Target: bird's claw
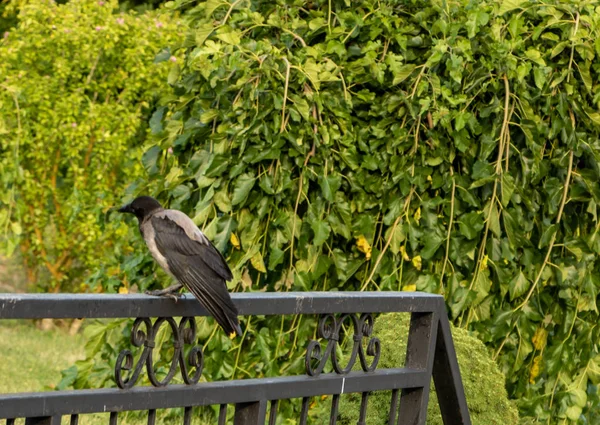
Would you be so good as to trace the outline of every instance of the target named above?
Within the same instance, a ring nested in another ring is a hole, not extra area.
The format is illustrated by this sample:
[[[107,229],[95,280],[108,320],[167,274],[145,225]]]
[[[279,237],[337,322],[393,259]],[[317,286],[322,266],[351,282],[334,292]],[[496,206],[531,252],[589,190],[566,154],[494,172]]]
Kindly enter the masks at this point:
[[[170,298],[177,302],[180,297],[182,297],[182,294],[173,292],[166,292],[163,290],[155,290],[151,291],[146,289],[145,294],[153,296],[161,296]]]

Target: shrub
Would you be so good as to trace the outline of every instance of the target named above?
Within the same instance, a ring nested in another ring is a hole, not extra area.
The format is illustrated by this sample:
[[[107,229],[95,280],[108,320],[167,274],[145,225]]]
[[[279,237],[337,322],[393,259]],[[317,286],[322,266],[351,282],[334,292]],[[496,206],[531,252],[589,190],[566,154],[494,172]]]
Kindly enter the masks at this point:
[[[600,380],[598,309],[600,235],[598,231],[600,128],[598,71],[600,14],[592,3],[505,1],[330,1],[297,2],[285,1],[200,2],[185,12],[192,29],[169,80],[174,93],[152,116],[155,141],[143,158],[161,200],[187,211],[228,256],[235,271],[237,290],[320,290],[405,289],[444,293],[454,322],[474,330],[492,350],[508,380],[509,395],[520,399],[521,413],[542,419],[590,420],[599,403],[594,389]],[[309,339],[315,324],[306,320],[257,318],[250,323],[242,358],[225,357],[224,363],[233,376],[265,374],[288,371],[298,344]],[[250,348],[258,342],[270,361],[260,361]]]
[[[452,333],[470,414],[473,425],[517,425],[519,416],[514,402],[509,401],[505,387],[505,378],[481,341],[470,335],[468,331],[451,326]],[[375,322],[374,334],[381,340],[382,348],[378,369],[401,367],[406,351],[406,335],[408,334],[409,314],[387,314],[379,317]],[[390,406],[390,392],[376,392],[369,397],[366,421],[367,425],[387,425]],[[361,394],[352,394],[340,397],[338,424],[343,425],[357,424],[359,417],[359,411],[361,400]],[[443,425],[435,390],[432,382],[426,423],[430,425]],[[319,423],[327,423],[328,413],[321,417]]]
[[[178,21],[160,12],[138,15],[129,13],[113,14],[118,6],[116,1],[73,0],[62,6],[51,1],[33,2],[22,6],[19,17],[20,22],[0,43],[0,109],[0,178],[7,188],[0,196],[0,227],[19,237],[30,282],[36,284],[38,290],[98,290],[83,284],[91,274],[106,265],[108,257],[127,248],[127,224],[106,222],[104,214],[124,196],[126,188],[144,173],[140,162],[141,146],[145,138],[148,118],[156,98],[163,90],[168,68],[165,64],[153,64],[154,57],[161,49],[180,40]],[[104,279],[122,275],[115,263],[104,269]],[[14,250],[14,239],[9,237],[7,251]]]

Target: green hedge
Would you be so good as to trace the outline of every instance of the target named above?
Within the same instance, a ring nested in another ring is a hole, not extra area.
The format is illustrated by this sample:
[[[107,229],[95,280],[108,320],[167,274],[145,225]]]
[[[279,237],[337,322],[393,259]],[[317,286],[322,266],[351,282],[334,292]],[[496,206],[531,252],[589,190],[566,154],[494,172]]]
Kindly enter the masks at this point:
[[[112,1],[72,0],[63,6],[52,2],[24,2],[20,10],[18,25],[7,32],[0,43],[0,180],[7,189],[0,194],[0,239],[6,252],[14,251],[16,241],[20,242],[30,283],[38,290],[102,290],[102,286],[89,280],[92,274],[101,271],[104,288],[120,284],[121,273],[117,262],[108,260],[131,250],[129,243],[134,239],[125,223],[105,222],[105,212],[120,201],[127,187],[144,173],[139,159],[149,117],[157,96],[167,88],[162,83],[167,78],[168,66],[153,63],[155,55],[167,46],[181,39],[181,24],[174,18],[161,11],[140,15],[130,13],[116,14],[119,3]],[[7,229],[11,235],[4,245]]]
[[[598,162],[600,158],[599,11],[592,2],[467,1],[306,1],[172,2],[171,8],[185,7],[191,29],[168,78],[173,90],[150,120],[154,139],[143,157],[153,192],[166,202],[189,213],[227,255],[235,273],[235,290],[390,290],[407,289],[443,293],[456,324],[472,329],[493,351],[507,377],[509,395],[520,400],[521,413],[545,420],[597,420],[600,373],[598,310],[600,236],[597,211],[600,195]],[[243,348],[227,354],[228,346],[214,345],[224,368],[209,378],[271,374],[299,370],[300,350],[315,328],[308,320],[257,318],[247,323]]]
[[[473,425],[517,425],[519,421],[517,410],[513,402],[509,401],[504,384],[505,378],[481,341],[471,335],[464,329],[452,327],[453,338],[470,415]],[[410,319],[410,314],[386,314],[376,318],[373,335],[381,340],[381,356],[377,369],[403,367]],[[366,421],[367,425],[388,425],[391,398],[390,391],[373,393],[369,396]],[[338,425],[355,425],[358,421],[362,394],[350,394],[340,397]],[[431,425],[443,425],[434,386],[432,381],[426,424]],[[315,423],[328,424],[330,403],[323,410],[322,416]]]

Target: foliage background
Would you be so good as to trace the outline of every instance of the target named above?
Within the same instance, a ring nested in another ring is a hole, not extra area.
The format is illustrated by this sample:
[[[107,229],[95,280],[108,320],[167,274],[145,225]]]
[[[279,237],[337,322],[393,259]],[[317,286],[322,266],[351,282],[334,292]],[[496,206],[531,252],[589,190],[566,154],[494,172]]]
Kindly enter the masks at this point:
[[[145,190],[172,207],[184,209],[227,256],[236,276],[230,289],[239,291],[334,290],[418,290],[444,294],[455,324],[475,331],[491,350],[506,375],[509,395],[518,400],[521,414],[545,422],[597,423],[599,370],[598,339],[599,172],[600,88],[598,83],[600,10],[595,1],[454,0],[346,1],[210,1],[191,3],[180,0],[167,4],[175,12],[182,10],[189,30],[180,50],[175,45],[167,81],[171,88],[158,102],[149,123],[152,135],[141,158],[148,180],[132,187],[126,198]],[[232,342],[203,319],[203,341],[210,356],[204,373],[208,380],[301,373],[302,349],[314,333],[314,320],[302,317],[272,318],[255,317],[246,321],[244,338]],[[98,365],[97,358],[115,359],[122,328],[90,327],[87,365]],[[142,288],[152,283],[147,256],[127,256],[111,279],[103,280],[107,268],[97,268],[97,282],[111,282],[105,290],[115,290],[116,277],[143,276]],[[111,384],[109,374],[79,365],[63,384]],[[166,61],[172,56],[167,50],[156,59]]]
[[[192,28],[185,44],[185,61],[171,69],[172,96],[154,114],[151,127],[156,142],[145,151],[144,163],[161,199],[187,211],[228,256],[238,278],[235,290],[416,290],[444,293],[454,322],[475,331],[492,350],[507,377],[509,394],[519,400],[521,412],[545,421],[597,421],[600,362],[598,355],[598,219],[599,100],[598,69],[600,10],[595,2],[461,1],[414,1],[304,2],[201,2],[185,14]],[[286,356],[309,338],[306,321],[256,318],[247,324],[243,352],[231,375],[282,374],[293,360]],[[266,341],[269,362],[253,359],[256,341]]]
[[[139,15],[131,13],[116,14],[118,2],[76,0],[63,5],[47,2],[28,2],[20,8],[19,25],[8,32],[0,43],[0,107],[4,113],[0,117],[0,177],[6,188],[0,196],[0,227],[4,235],[9,230],[19,238],[29,282],[46,291],[71,290],[98,290],[89,278],[92,272],[103,269],[105,279],[111,275],[110,267],[102,269],[110,255],[126,253],[127,245],[114,241],[125,240],[129,230],[124,223],[106,222],[105,215],[110,207],[118,203],[129,185],[144,173],[139,159],[150,113],[168,72],[166,64],[153,64],[153,58],[161,49],[179,39],[177,19],[160,12]],[[15,238],[7,238],[5,249],[9,253],[15,249]]]

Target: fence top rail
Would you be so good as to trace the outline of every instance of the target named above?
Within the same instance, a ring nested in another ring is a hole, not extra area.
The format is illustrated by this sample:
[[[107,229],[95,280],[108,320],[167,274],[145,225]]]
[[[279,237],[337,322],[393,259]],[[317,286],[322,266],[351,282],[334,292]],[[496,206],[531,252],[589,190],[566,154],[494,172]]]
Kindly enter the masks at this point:
[[[177,301],[164,297],[158,297],[141,294],[0,294],[0,319],[85,318],[169,317],[192,316],[208,316],[207,312],[191,294],[186,293]],[[436,311],[443,306],[443,297],[439,295],[411,292],[343,292],[269,292],[233,293],[232,298],[241,315],[280,315],[342,313],[431,312]]]

